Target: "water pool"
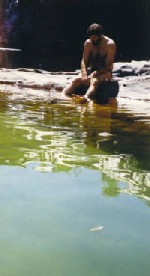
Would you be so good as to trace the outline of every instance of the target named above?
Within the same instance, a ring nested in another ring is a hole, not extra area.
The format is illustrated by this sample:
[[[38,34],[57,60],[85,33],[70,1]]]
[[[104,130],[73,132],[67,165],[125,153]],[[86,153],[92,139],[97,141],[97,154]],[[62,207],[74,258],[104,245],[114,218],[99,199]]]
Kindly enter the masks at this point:
[[[144,122],[144,114],[142,119],[119,106],[116,100],[105,106],[93,104],[83,105],[70,101],[61,101],[53,105],[47,100],[42,100],[38,98],[16,98],[13,94],[0,92],[0,211],[0,275],[15,276],[26,275],[39,276],[43,275],[70,276],[82,275],[91,276],[110,276],[117,275],[148,276],[150,268],[149,260],[150,248],[150,151],[149,143],[150,139],[149,125]]]

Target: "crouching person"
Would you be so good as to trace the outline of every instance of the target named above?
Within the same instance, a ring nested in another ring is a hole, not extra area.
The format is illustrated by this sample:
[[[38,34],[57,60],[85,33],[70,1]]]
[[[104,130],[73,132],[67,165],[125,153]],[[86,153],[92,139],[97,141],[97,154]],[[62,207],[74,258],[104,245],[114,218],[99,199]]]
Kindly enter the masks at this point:
[[[88,39],[84,43],[84,47],[83,54],[81,62],[81,72],[68,86],[64,88],[63,93],[68,96],[71,96],[72,94],[76,94],[77,89],[82,86],[86,91],[82,99],[83,102],[85,102],[89,99],[93,98],[101,82],[110,81],[112,77],[112,71],[116,50],[116,46],[114,41],[110,38],[104,35],[103,36],[102,26],[98,24],[94,23],[88,27],[87,31]]]

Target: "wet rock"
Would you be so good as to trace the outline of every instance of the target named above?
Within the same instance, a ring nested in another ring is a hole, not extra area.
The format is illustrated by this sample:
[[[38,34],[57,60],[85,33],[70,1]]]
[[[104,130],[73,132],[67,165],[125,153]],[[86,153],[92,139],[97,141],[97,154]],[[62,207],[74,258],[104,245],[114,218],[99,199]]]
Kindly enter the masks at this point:
[[[113,81],[101,85],[101,89],[104,91],[103,96],[101,92],[102,101],[105,102],[106,98],[111,97],[116,97],[125,98],[139,100],[141,99],[146,101],[150,101],[150,95],[149,91],[150,87],[150,61],[133,61],[129,63],[118,62],[114,64],[113,77]],[[21,89],[25,88],[29,88],[44,91],[51,91],[54,93],[56,92],[57,98],[60,98],[61,94],[59,93],[57,96],[57,91],[58,92],[61,92],[66,85],[79,73],[79,69],[74,72],[53,72],[45,71],[40,69],[24,68],[12,69],[0,68],[0,84],[12,85],[17,87]],[[81,89],[82,94],[86,92]]]
[[[12,85],[16,84],[16,82],[12,80],[0,80],[0,84]]]
[[[23,72],[34,72],[35,70],[36,69],[28,68],[20,68],[16,69],[16,71]]]
[[[145,64],[141,67],[137,68],[136,71],[137,75],[150,75],[150,63],[146,63],[148,64]]]
[[[119,85],[118,81],[112,80],[113,81],[108,81],[101,84],[99,87],[100,92],[96,93],[95,98],[96,103],[105,104],[109,102],[107,101],[111,98],[116,98],[119,92]],[[101,92],[102,90],[102,94]]]
[[[122,62],[116,63],[114,64],[113,75],[119,77],[123,77],[132,76],[145,75],[149,75],[150,73],[150,61],[133,61],[130,63],[120,63]]]
[[[104,93],[100,92],[100,98],[94,101],[99,104],[108,104],[108,96],[113,98],[117,97],[117,103],[121,108],[130,110],[134,115],[138,113],[138,118],[142,118],[144,113],[146,123],[149,123],[150,113],[149,103],[150,101],[150,76],[149,71],[150,61],[134,61],[130,63],[114,63],[114,72],[117,72],[119,76],[114,73],[113,80],[109,83],[101,84]],[[24,68],[12,69],[0,68],[0,91],[10,92],[20,98],[26,97],[31,99],[35,97],[46,101],[51,104],[57,104],[62,102],[60,101],[68,101],[73,99],[64,96],[61,92],[66,85],[78,74],[79,70],[72,72],[58,72],[40,71],[30,68]],[[121,72],[125,72],[131,73],[125,76],[123,73],[121,78],[120,73]],[[132,73],[135,75],[129,75]]]
[[[122,65],[118,70],[113,73],[116,73],[117,76],[122,77],[131,76],[135,75],[135,67],[127,65]]]

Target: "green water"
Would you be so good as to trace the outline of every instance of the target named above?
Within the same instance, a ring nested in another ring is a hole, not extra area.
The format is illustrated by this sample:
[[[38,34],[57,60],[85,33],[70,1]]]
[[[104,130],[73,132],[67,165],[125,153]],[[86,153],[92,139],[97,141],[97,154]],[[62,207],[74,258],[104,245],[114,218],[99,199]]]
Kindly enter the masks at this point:
[[[131,276],[149,276],[150,266],[149,258],[150,252],[150,140],[149,124],[144,123],[144,114],[142,119],[119,107],[116,102],[103,106],[91,104],[83,105],[70,101],[66,102],[61,101],[55,104],[36,98],[23,98],[0,92],[0,99],[0,247],[0,275],[5,276],[39,276],[44,275],[63,276]]]

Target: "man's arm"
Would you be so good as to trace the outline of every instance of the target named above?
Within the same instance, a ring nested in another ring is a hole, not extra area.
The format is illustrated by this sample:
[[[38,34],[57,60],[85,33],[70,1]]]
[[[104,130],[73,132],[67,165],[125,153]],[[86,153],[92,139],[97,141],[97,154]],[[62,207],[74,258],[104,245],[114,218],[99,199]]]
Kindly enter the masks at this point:
[[[116,45],[112,39],[109,43],[108,41],[107,50],[106,58],[105,62],[105,66],[101,71],[101,73],[105,73],[109,71],[112,71],[114,59],[115,59],[116,49]]]
[[[81,62],[81,73],[82,77],[88,78],[87,77],[87,70],[90,54],[91,48],[91,44],[89,40],[86,40],[84,44],[83,56]]]

